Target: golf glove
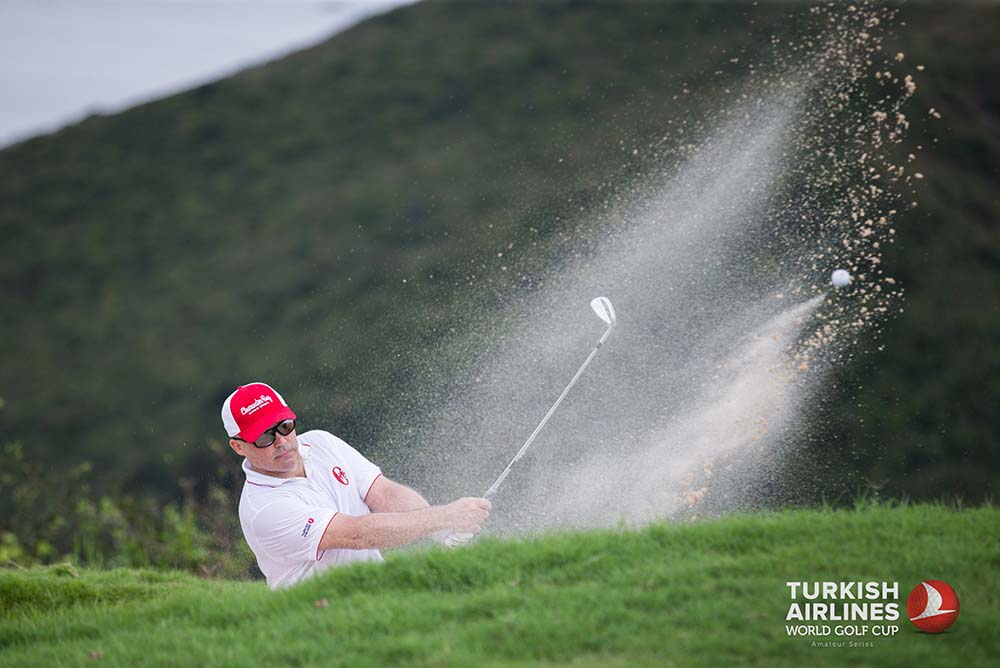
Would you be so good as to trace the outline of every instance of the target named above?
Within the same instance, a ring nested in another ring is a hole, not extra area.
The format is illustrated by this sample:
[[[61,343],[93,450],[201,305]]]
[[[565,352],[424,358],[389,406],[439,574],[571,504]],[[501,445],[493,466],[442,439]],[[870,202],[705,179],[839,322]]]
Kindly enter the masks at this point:
[[[473,533],[453,532],[446,539],[445,544],[450,548],[460,547],[471,543],[475,535]]]
[[[453,548],[468,544],[473,540],[475,534],[469,533],[459,532],[451,530],[445,530],[436,532],[430,536],[432,540],[445,545],[450,548]]]

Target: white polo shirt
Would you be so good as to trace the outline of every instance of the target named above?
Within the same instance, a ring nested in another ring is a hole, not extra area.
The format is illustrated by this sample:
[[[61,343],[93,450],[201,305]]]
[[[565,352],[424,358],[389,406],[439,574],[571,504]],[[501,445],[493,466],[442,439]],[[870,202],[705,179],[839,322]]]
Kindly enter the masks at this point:
[[[359,561],[382,561],[383,557],[378,549],[353,550],[349,549],[320,550],[319,544],[326,529],[338,512],[353,516],[363,516],[372,513],[364,501],[372,485],[381,474],[380,469],[344,441],[325,431],[313,430],[298,436],[306,477],[277,478],[252,470],[245,458],[243,465],[246,479],[239,506],[240,521],[244,535],[271,589],[289,586],[333,566]]]

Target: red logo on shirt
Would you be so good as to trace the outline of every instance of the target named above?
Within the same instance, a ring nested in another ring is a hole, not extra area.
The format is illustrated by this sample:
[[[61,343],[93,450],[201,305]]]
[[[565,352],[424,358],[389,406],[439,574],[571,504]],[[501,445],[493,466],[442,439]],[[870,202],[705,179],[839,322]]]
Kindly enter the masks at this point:
[[[337,479],[338,482],[345,486],[349,484],[349,481],[347,476],[343,469],[339,467],[333,467],[332,472],[333,476]]]

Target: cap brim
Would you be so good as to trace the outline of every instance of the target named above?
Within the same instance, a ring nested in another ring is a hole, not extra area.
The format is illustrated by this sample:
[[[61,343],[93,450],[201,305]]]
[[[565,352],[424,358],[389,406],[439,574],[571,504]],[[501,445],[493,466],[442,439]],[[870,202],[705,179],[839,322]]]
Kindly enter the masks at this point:
[[[259,417],[247,428],[238,434],[239,439],[249,442],[253,442],[265,431],[269,429],[279,422],[288,419],[295,419],[296,415],[288,406],[278,405],[274,409]]]

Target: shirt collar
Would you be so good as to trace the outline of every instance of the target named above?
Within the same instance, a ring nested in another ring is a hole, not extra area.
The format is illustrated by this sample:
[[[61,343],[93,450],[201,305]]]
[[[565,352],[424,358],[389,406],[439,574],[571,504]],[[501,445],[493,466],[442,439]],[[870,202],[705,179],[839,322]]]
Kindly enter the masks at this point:
[[[262,473],[251,468],[248,459],[244,458],[242,466],[247,482],[258,486],[277,487],[285,483],[298,479],[298,477],[284,478],[279,478]],[[299,452],[303,460],[307,475],[308,477],[308,467],[305,466],[309,458],[311,448],[300,443]]]

